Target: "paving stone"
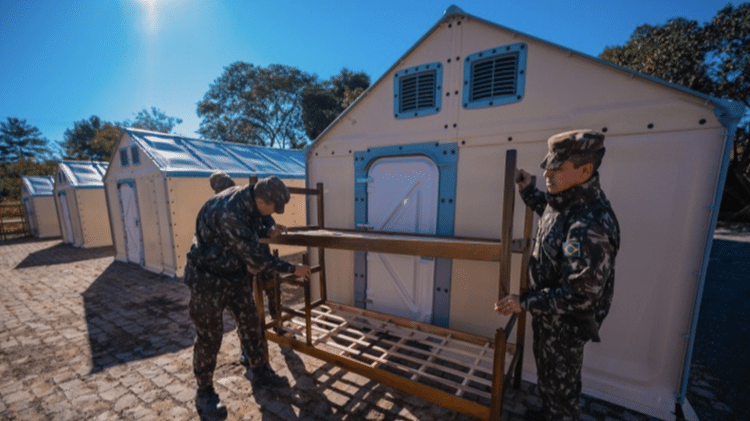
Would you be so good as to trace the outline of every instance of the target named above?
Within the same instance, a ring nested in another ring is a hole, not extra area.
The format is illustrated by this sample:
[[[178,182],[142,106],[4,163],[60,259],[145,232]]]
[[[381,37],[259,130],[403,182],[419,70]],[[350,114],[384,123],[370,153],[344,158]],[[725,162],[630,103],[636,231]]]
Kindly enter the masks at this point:
[[[3,397],[3,400],[6,404],[11,405],[25,402],[29,402],[33,399],[33,395],[24,390],[20,390],[12,393]]]
[[[113,402],[128,392],[128,389],[123,386],[118,385],[118,386],[113,387],[99,393],[99,396],[103,399],[107,401]]]
[[[139,403],[138,398],[134,395],[130,393],[126,393],[117,400],[113,407],[114,411],[119,412],[125,411],[126,409],[130,408]]]

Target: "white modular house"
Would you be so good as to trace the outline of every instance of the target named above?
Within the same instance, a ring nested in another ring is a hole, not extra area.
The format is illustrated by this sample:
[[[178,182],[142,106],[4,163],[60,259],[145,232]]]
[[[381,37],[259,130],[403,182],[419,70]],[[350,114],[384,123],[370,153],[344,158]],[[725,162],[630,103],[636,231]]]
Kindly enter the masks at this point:
[[[547,152],[546,140],[553,134],[584,127],[605,133],[606,154],[600,171],[601,185],[613,206],[622,228],[622,245],[617,258],[614,303],[600,333],[603,341],[586,345],[583,373],[583,392],[664,419],[674,419],[675,404],[690,412],[685,397],[690,358],[711,243],[735,129],[744,107],[679,87],[465,13],[453,5],[438,22],[381,77],[352,104],[306,149],[308,186],[324,183],[326,228],[382,230],[484,238],[501,238],[505,151],[516,149],[518,166],[536,175],[538,188],[545,189],[540,163]],[[490,337],[508,320],[492,311],[498,296],[498,263],[440,259],[335,250],[326,255],[328,299]],[[526,335],[523,377],[536,381],[530,334]],[[523,238],[523,202],[515,196],[514,238]],[[518,292],[518,271],[514,268],[513,292]],[[308,220],[316,221],[315,207],[309,206]],[[513,255],[513,266],[521,264],[521,256]]]
[[[209,177],[216,170],[224,171],[239,185],[246,185],[251,175],[261,178],[276,175],[291,187],[303,187],[305,182],[304,155],[302,151],[277,149],[191,138],[176,135],[126,128],[118,141],[104,181],[106,190],[117,260],[139,264],[150,271],[171,276],[182,276],[186,259],[194,235],[196,217],[201,207],[214,193],[209,184]],[[304,199],[293,196],[283,215],[274,215],[275,222],[288,226],[302,225],[305,221]],[[278,246],[280,255],[287,256],[305,251],[301,247]]]
[[[54,177],[50,176],[22,176],[22,199],[28,222],[30,231],[33,236],[39,238],[51,238],[60,236],[60,227],[54,197]]]
[[[54,194],[60,229],[64,242],[83,248],[106,246],[112,245],[112,239],[106,204],[103,179],[108,164],[104,162],[78,161],[63,161],[58,164],[54,187]]]

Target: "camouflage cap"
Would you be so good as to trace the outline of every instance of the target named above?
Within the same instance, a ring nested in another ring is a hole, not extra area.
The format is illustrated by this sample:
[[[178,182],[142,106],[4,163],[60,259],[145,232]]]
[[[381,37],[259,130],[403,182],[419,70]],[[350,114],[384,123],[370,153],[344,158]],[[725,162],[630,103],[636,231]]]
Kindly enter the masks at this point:
[[[581,129],[561,133],[551,136],[548,140],[548,153],[540,165],[541,169],[548,169],[553,170],[558,168],[573,155],[584,155],[601,150],[603,147],[604,135],[594,131],[586,129]]]
[[[210,185],[216,194],[226,189],[235,185],[235,183],[225,172],[221,171],[215,171],[209,178]]]
[[[274,211],[279,214],[283,214],[285,205],[290,199],[290,194],[284,183],[276,176],[272,176],[266,178],[260,179],[255,185],[254,189],[255,197],[260,198],[267,202],[274,202]]]

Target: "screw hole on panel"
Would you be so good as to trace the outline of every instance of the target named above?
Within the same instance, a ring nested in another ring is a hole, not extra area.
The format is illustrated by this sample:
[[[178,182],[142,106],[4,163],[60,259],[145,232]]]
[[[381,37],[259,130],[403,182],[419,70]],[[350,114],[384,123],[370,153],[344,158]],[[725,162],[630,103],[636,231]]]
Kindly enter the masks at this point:
[[[507,140],[510,141],[508,142],[513,141],[513,137],[508,137]]]
[[[608,130],[608,128],[606,127],[604,127],[601,129],[602,133],[606,133]]]
[[[699,122],[700,125],[704,125],[706,123],[706,119],[701,119]]]
[[[649,123],[647,127],[649,128],[647,129],[651,129],[655,126],[654,125],[653,123]]]

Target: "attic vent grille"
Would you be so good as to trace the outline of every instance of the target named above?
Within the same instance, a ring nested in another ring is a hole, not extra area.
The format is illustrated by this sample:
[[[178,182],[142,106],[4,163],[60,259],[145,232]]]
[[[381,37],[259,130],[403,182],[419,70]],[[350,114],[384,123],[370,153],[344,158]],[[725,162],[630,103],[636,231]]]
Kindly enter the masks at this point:
[[[526,44],[521,43],[508,46],[498,47],[473,54],[466,58],[464,72],[464,108],[475,108],[495,106],[522,101],[524,95],[526,58]]]
[[[438,63],[432,63],[401,70],[394,75],[394,114],[396,118],[410,118],[439,113],[441,105],[442,65]]]

